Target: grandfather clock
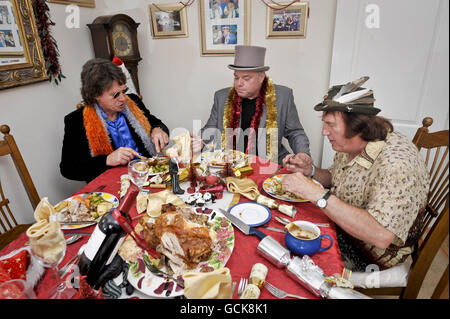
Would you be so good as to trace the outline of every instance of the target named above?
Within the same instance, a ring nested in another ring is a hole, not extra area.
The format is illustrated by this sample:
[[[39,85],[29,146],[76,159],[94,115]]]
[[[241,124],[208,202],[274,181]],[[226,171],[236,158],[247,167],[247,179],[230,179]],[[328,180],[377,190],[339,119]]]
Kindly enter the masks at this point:
[[[124,14],[119,14],[115,15],[103,16],[98,17],[90,24],[88,24],[91,33],[95,55],[95,57],[105,58],[111,61],[115,55],[119,57],[124,63],[132,78],[138,94],[140,94],[138,75],[138,62],[142,59],[139,52],[137,37],[137,28],[140,23],[136,23],[132,18]]]

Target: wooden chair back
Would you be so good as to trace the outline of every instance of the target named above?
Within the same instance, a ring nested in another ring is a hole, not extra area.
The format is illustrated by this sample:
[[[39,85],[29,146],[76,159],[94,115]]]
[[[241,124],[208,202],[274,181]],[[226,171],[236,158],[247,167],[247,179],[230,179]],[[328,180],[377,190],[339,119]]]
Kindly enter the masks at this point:
[[[10,129],[8,125],[1,125],[0,130],[3,134],[3,140],[0,140],[0,156],[5,156],[10,155],[13,161],[30,201],[33,211],[39,203],[40,199],[31,177],[14,138],[10,133]],[[9,200],[5,197],[0,180],[0,234],[2,234],[2,240],[5,241],[4,235],[11,233],[16,233],[20,227],[9,207]]]
[[[429,116],[423,119],[423,127],[418,129],[413,139],[413,143],[417,146],[419,150],[425,149],[425,163],[429,169],[430,177],[430,190],[428,196],[428,201],[426,209],[427,213],[425,222],[422,231],[423,232],[429,227],[430,223],[442,210],[442,208],[449,196],[449,162],[448,158],[449,148],[449,130],[444,130],[436,132],[430,133],[428,128],[432,125],[433,121]]]

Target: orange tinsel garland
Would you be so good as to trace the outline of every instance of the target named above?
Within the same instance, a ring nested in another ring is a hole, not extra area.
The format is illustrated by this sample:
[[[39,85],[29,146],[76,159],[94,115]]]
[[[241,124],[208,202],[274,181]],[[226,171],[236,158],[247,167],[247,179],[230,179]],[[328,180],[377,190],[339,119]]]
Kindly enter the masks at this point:
[[[114,151],[107,132],[101,120],[98,116],[93,106],[88,105],[84,107],[83,114],[83,122],[92,156],[107,155]],[[130,111],[140,123],[149,136],[151,133],[151,126],[143,112],[132,99],[127,96],[127,105]]]

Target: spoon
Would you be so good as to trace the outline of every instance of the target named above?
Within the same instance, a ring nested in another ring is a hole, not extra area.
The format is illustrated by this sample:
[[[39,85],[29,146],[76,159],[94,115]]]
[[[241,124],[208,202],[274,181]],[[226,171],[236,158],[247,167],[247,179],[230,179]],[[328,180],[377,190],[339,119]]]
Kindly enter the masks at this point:
[[[292,222],[287,219],[283,217],[275,216],[275,219],[279,222],[284,225],[286,225]],[[315,224],[316,226],[323,227],[329,227],[329,224],[327,223],[312,223]]]

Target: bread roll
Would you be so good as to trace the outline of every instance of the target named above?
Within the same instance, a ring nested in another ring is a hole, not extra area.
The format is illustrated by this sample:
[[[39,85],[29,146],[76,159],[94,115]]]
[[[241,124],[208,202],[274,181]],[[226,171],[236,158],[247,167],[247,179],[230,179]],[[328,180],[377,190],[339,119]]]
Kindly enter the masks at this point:
[[[251,270],[250,278],[249,279],[249,283],[258,286],[258,288],[261,288],[264,284],[268,271],[268,269],[264,264],[260,263],[255,263],[257,264],[254,264]]]
[[[241,296],[240,299],[258,299],[260,295],[260,290],[257,285],[252,284],[248,284]]]

